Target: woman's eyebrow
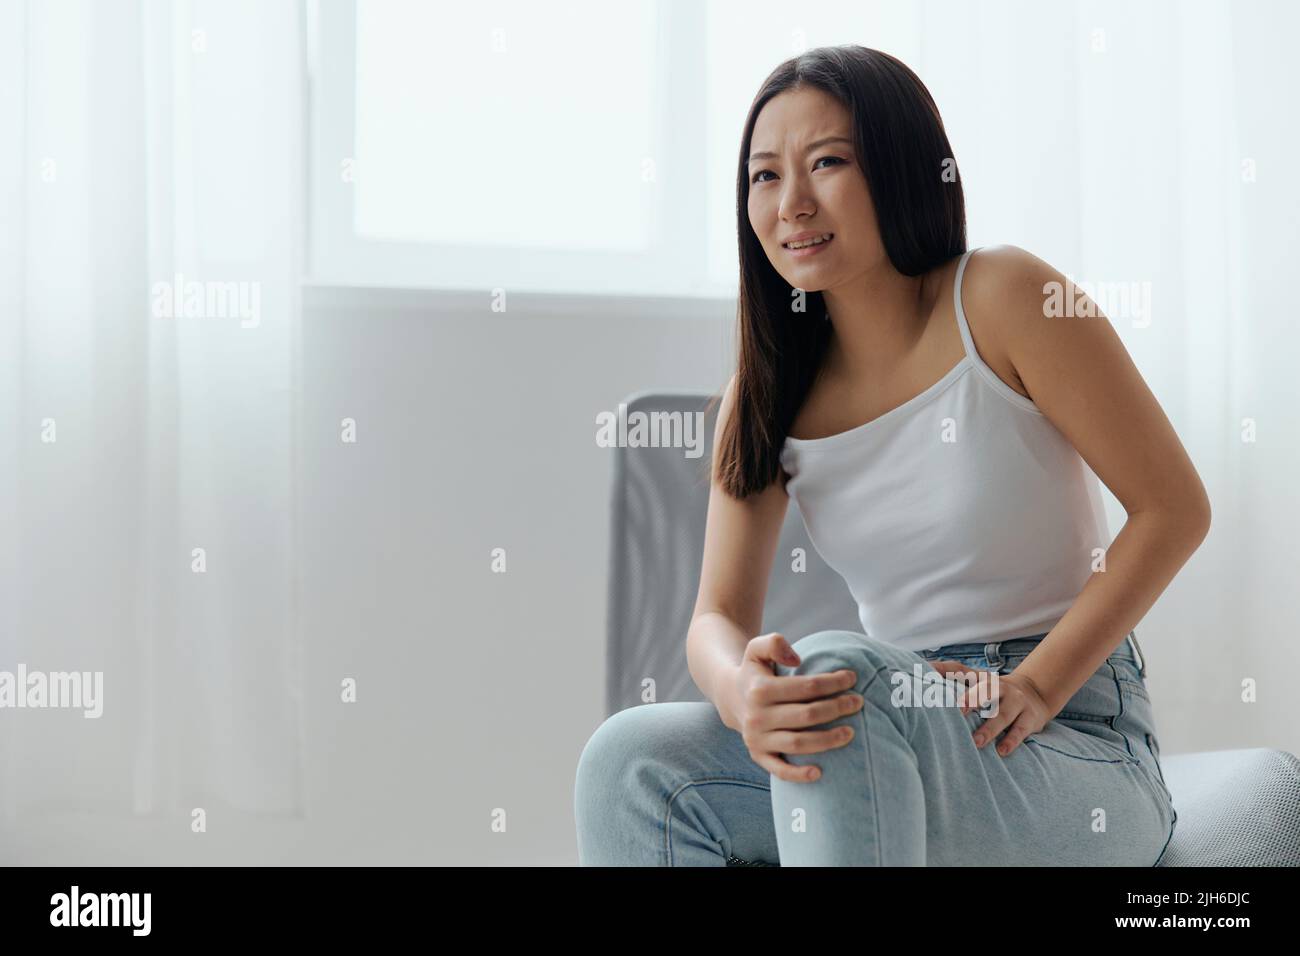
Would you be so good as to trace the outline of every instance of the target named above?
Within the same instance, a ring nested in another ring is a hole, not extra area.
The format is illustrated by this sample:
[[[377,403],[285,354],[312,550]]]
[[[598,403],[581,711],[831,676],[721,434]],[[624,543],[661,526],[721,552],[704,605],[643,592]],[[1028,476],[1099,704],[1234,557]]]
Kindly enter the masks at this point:
[[[853,146],[853,141],[845,136],[835,136],[825,137],[811,143],[806,147],[805,152],[809,152],[824,145],[834,142],[841,142]],[[747,160],[747,164],[752,163],[756,160],[761,159],[773,159],[777,158],[777,154],[770,151],[761,151],[752,153]]]

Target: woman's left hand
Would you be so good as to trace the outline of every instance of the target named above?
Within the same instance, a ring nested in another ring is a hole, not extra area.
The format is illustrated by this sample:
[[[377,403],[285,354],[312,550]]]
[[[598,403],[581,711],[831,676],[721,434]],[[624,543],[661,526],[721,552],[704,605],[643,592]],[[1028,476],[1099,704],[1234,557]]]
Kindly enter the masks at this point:
[[[1044,697],[1032,681],[1013,672],[1005,675],[952,660],[929,661],[937,671],[947,677],[951,672],[960,675],[968,686],[978,680],[981,709],[996,705],[993,715],[986,718],[973,734],[976,746],[981,749],[1005,731],[1005,735],[995,751],[1004,758],[1029,736],[1045,727],[1054,716]],[[963,703],[960,708],[965,715],[971,708]],[[985,679],[983,673],[996,674],[996,679]]]

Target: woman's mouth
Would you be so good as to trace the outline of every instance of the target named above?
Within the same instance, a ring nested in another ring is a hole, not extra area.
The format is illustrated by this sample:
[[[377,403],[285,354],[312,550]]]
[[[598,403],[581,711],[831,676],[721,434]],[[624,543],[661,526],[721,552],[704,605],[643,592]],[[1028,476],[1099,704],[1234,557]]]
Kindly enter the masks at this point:
[[[782,245],[793,257],[804,257],[816,254],[825,248],[834,238],[834,233],[825,233],[792,242],[783,243]]]

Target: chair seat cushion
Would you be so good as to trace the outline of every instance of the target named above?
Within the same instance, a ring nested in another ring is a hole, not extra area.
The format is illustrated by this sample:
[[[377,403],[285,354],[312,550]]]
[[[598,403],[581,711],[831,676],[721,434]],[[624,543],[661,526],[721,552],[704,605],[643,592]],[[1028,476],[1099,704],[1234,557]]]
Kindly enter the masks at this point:
[[[1175,831],[1161,866],[1300,866],[1300,759],[1283,751],[1260,748],[1170,755],[1161,759],[1163,774],[1177,814]]]

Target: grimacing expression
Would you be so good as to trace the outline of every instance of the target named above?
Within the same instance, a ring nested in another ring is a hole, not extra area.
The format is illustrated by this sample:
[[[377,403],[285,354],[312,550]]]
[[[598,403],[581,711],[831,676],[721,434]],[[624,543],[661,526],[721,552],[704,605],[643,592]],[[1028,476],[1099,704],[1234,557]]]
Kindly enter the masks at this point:
[[[870,194],[855,148],[850,113],[838,100],[817,88],[806,87],[785,90],[763,105],[754,125],[747,174],[749,180],[748,213],[750,224],[775,269],[791,286],[812,292],[827,290],[855,278],[885,256]],[[790,248],[790,239],[809,233],[832,238],[807,249]]]

